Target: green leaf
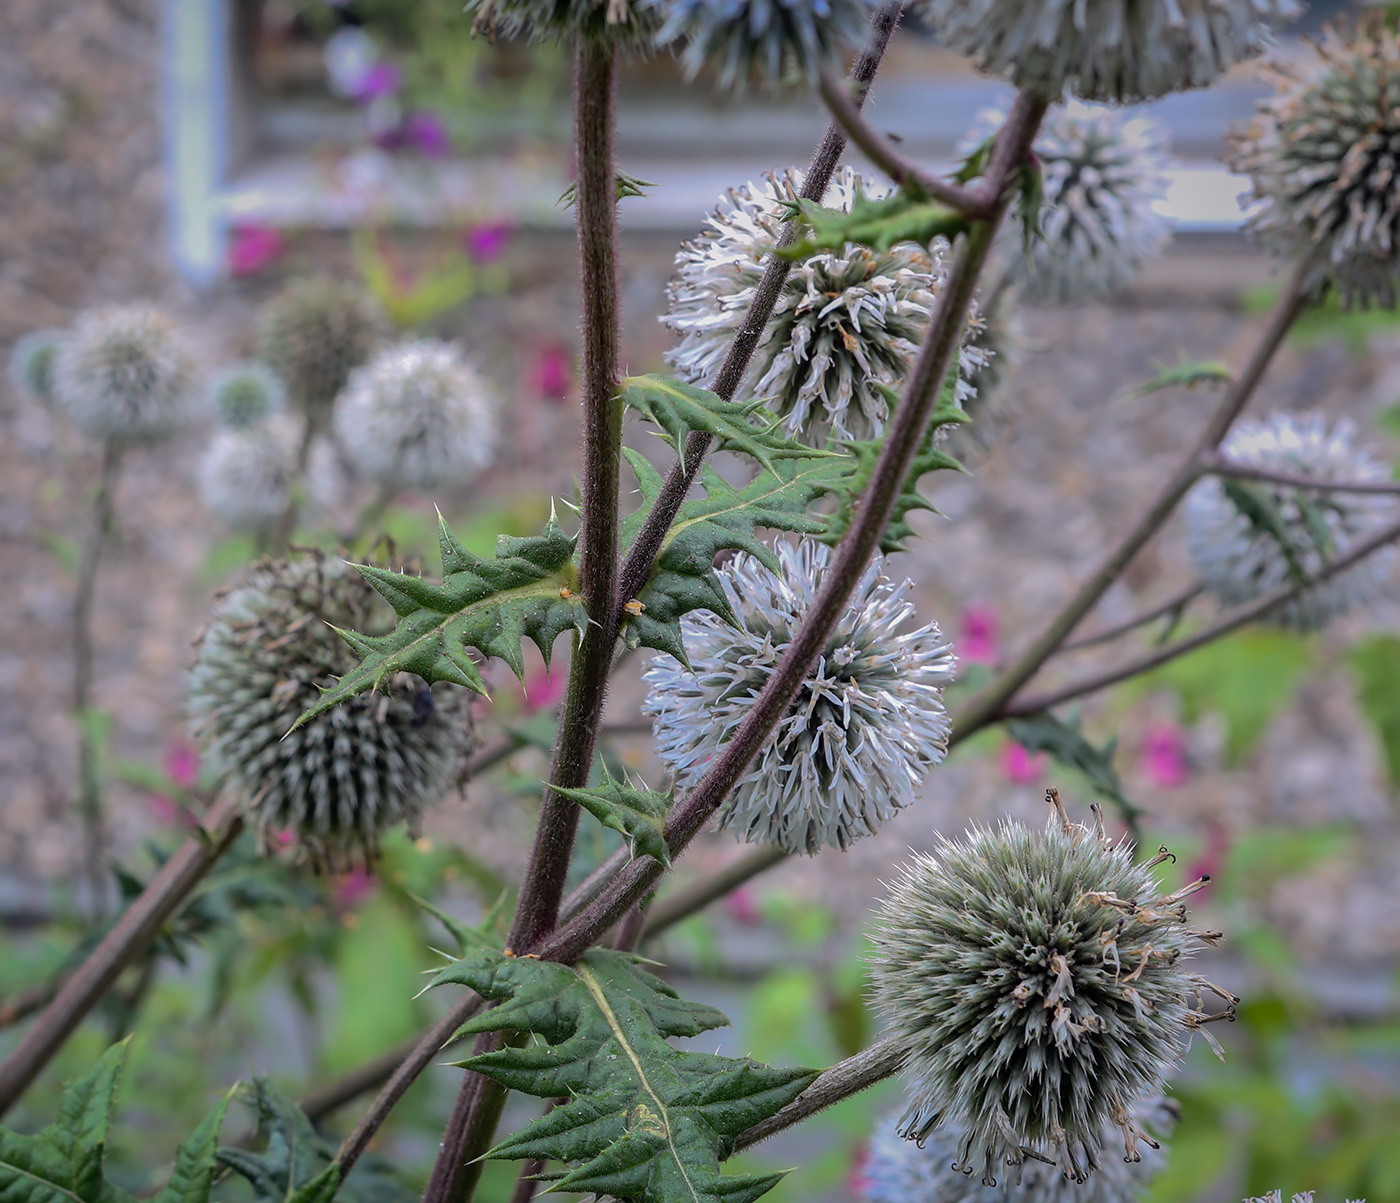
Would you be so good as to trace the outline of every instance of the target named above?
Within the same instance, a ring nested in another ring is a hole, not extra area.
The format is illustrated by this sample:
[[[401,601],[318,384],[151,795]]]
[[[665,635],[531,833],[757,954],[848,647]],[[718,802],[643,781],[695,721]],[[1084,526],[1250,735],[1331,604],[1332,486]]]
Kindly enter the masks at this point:
[[[553,787],[555,792],[581,805],[603,825],[624,835],[633,856],[648,855],[669,866],[670,856],[664,833],[665,820],[674,800],[674,790],[666,793],[635,787],[629,783],[611,777],[605,767],[599,787],[584,789]]]
[[[245,1091],[245,1100],[255,1111],[259,1131],[267,1134],[266,1148],[261,1154],[240,1148],[220,1148],[218,1160],[248,1180],[257,1203],[310,1203],[314,1200],[331,1198],[338,1183],[339,1167],[331,1165],[332,1156],[304,1113],[260,1076]],[[328,1195],[324,1195],[328,1170],[335,1175]]]
[[[179,1146],[171,1175],[165,1185],[154,1197],[154,1203],[207,1203],[214,1180],[218,1162],[217,1155],[219,1134],[233,1094],[231,1089],[196,1130],[193,1135]]]
[[[739,1133],[792,1101],[817,1075],[807,1069],[776,1069],[748,1060],[684,1051],[668,1043],[670,1038],[694,1036],[727,1024],[725,1016],[710,1007],[680,999],[667,985],[641,968],[639,957],[595,948],[573,966],[480,951],[438,974],[435,982],[467,985],[498,1005],[470,1021],[463,1032],[512,1031],[534,1033],[540,1041],[522,1048],[507,1047],[469,1059],[461,1064],[523,1094],[567,1100],[487,1152],[487,1158],[558,1160],[568,1168],[552,1186],[555,1191],[596,1191],[643,1203],[750,1203],[772,1188],[782,1175],[722,1177],[719,1167]]]
[[[1351,652],[1350,659],[1362,710],[1374,726],[1380,742],[1392,790],[1400,790],[1400,639],[1392,635],[1376,635],[1362,640]]]
[[[781,419],[763,406],[762,399],[737,404],[723,401],[716,394],[670,377],[654,374],[625,378],[620,393],[625,404],[662,428],[664,440],[674,448],[684,467],[684,444],[691,431],[703,431],[715,437],[718,449],[746,453],[773,473],[775,460],[786,458],[809,459],[824,458],[837,453],[819,451],[781,433]]]
[[[1082,734],[1078,717],[1066,721],[1045,710],[1033,715],[1006,720],[1005,726],[1008,736],[1031,752],[1046,752],[1058,763],[1083,774],[1097,793],[1111,802],[1130,825],[1135,824],[1141,816],[1141,810],[1125,796],[1113,762],[1117,738],[1097,748]]]
[[[615,173],[616,197],[618,201],[629,198],[645,198],[646,189],[658,186],[655,182],[646,181],[619,171]],[[561,195],[556,203],[566,209],[573,207],[577,199],[577,182],[571,182]]]
[[[812,231],[806,239],[776,251],[782,257],[796,261],[821,251],[841,251],[849,242],[887,251],[898,242],[911,241],[927,246],[939,236],[952,240],[969,228],[969,222],[963,215],[942,202],[931,198],[915,184],[907,184],[889,197],[872,201],[858,188],[849,212],[825,208],[810,200],[800,200],[790,207],[795,217]]]
[[[436,918],[453,937],[457,945],[457,956],[479,948],[504,949],[504,936],[501,929],[510,897],[510,890],[502,892],[478,925],[469,925],[446,913],[431,902],[416,895],[409,895],[418,906]]]
[[[1244,480],[1224,478],[1221,483],[1226,496],[1257,532],[1269,536],[1275,541],[1288,564],[1290,576],[1295,583],[1306,583],[1310,578],[1304,559],[1307,549],[1299,545],[1292,526],[1281,513],[1268,488]],[[1325,559],[1330,551],[1331,539],[1323,526],[1324,542],[1317,548]],[[1317,533],[1312,522],[1308,522],[1310,530],[1316,540]]]
[[[1195,361],[1182,358],[1176,365],[1161,366],[1153,377],[1131,390],[1127,396],[1131,398],[1140,398],[1168,388],[1184,388],[1189,389],[1208,384],[1233,385],[1233,377],[1227,365],[1218,361]]]
[[[295,723],[293,729],[345,700],[376,688],[399,672],[415,673],[429,682],[448,681],[485,694],[485,684],[468,650],[504,660],[520,678],[524,676],[523,639],[533,640],[548,666],[555,639],[569,628],[585,634],[587,620],[582,600],[577,594],[578,574],[572,559],[576,539],[566,536],[552,513],[541,535],[527,538],[499,536],[494,560],[482,559],[465,550],[440,518],[439,536],[444,576],[442,584],[434,585],[417,576],[360,564],[359,571],[393,607],[398,617],[397,629],[385,636],[370,636],[348,631],[339,632],[362,657],[362,664],[322,692],[322,698]]]

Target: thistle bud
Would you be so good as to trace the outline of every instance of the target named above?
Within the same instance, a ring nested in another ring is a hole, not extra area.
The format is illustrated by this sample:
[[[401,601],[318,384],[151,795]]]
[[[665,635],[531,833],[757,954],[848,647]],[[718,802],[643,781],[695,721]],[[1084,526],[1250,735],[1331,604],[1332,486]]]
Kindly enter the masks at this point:
[[[266,365],[256,362],[235,364],[219,373],[210,384],[211,407],[223,426],[231,430],[247,430],[267,421],[286,408],[286,386]]]

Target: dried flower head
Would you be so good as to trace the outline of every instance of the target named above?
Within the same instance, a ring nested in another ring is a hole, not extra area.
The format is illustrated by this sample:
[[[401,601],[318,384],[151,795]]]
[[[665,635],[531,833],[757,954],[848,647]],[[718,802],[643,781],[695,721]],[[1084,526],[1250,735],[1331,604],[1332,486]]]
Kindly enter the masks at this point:
[[[883,575],[878,555],[858,581],[849,605],[775,733],[730,794],[719,814],[719,825],[750,841],[774,842],[793,852],[816,853],[824,844],[844,849],[914,801],[914,792],[931,766],[944,759],[950,728],[941,693],[955,676],[952,652],[934,624],[901,631],[915,610],[906,596],[913,583],[895,584]],[[683,640],[694,673],[664,654],[656,657],[644,677],[651,689],[642,711],[653,716],[659,754],[682,788],[695,784],[747,714],[785,652],[816,595],[830,556],[826,545],[806,541],[797,548],[781,542],[776,549],[781,571],[776,576],[754,558],[741,554],[718,571],[736,626],[705,610],[682,619]]]
[[[720,89],[742,88],[757,75],[774,89],[792,75],[815,81],[823,64],[837,59],[844,45],[858,44],[865,35],[872,7],[870,0],[650,0],[664,21],[655,41],[661,47],[684,41],[682,60],[688,77],[693,79],[707,63],[714,69]]]
[[[1207,86],[1233,64],[1257,56],[1269,45],[1273,31],[1302,11],[1296,0],[916,0],[915,9],[944,44],[974,58],[982,70],[1009,78],[1017,87],[1054,100],[1068,89],[1083,99],[1119,102],[1148,99],[1183,90]]]
[[[352,465],[374,480],[391,487],[428,488],[465,483],[491,462],[497,441],[494,400],[487,382],[453,344],[417,339],[387,348],[354,372],[336,408],[335,427]]]
[[[1344,303],[1395,305],[1400,253],[1400,34],[1387,26],[1380,12],[1370,18],[1327,28],[1310,63],[1278,63],[1272,71],[1278,94],[1260,104],[1256,119],[1232,135],[1232,169],[1250,175],[1254,205],[1248,228],[1265,242],[1288,256],[1316,256],[1316,283],[1335,283]]]
[[[266,526],[286,510],[295,469],[300,432],[297,423],[287,415],[279,414],[257,424],[218,431],[202,457],[199,480],[203,501],[222,521],[236,528],[255,529]]]
[[[47,407],[53,403],[53,369],[58,350],[65,335],[63,330],[51,328],[33,331],[21,337],[12,348],[9,363],[11,385],[18,394],[31,397]]]
[[[456,777],[470,743],[469,696],[463,691],[402,676],[385,683],[387,689],[346,702],[287,735],[295,720],[319,698],[319,690],[360,663],[357,655],[332,627],[379,634],[390,625],[381,598],[356,570],[340,561],[313,554],[288,562],[262,562],[219,602],[199,642],[191,676],[189,706],[202,749],[242,801],[265,846],[274,833],[288,830],[317,863],[342,864],[359,851],[372,857],[380,831],[400,821],[414,827],[422,808],[440,799]]]
[[[794,265],[736,400],[766,397],[771,408],[784,417],[787,431],[818,444],[829,434],[846,440],[878,437],[888,416],[887,397],[879,386],[896,387],[908,371],[946,275],[946,244],[938,241],[932,256],[916,243],[901,243],[884,252],[849,243],[840,253],[821,253]],[[707,231],[682,247],[676,258],[677,273],[668,288],[669,308],[661,321],[682,339],[666,358],[687,382],[705,385],[720,367],[763,274],[765,256],[777,244],[783,225],[783,202],[796,199],[804,174],[790,169],[728,193],[728,201],[709,218]],[[849,211],[858,190],[874,198],[885,194],[881,187],[868,185],[849,167],[837,172],[822,204]],[[962,351],[959,399],[966,401],[982,357],[969,347]],[[968,329],[975,330],[981,319],[974,314]]]
[[[378,309],[359,287],[327,276],[294,280],[264,306],[258,320],[258,356],[285,384],[290,400],[321,430],[352,370],[367,360],[385,336],[385,322]]]
[[[1131,1110],[1137,1100],[1159,1093],[1190,1038],[1209,1018],[1202,1009],[1202,992],[1213,992],[1232,1005],[1239,1000],[1188,971],[1185,961],[1203,934],[1189,929],[1184,901],[1206,878],[1163,897],[1152,869],[1169,854],[1135,865],[1131,846],[1067,820],[1056,792],[1049,792],[1057,811],[1042,832],[1008,820],[993,830],[973,828],[962,841],[939,840],[935,855],[915,855],[878,911],[871,968],[874,1000],[904,1047],[913,1100],[901,1121],[901,1134],[920,1141],[944,1123],[960,1127],[956,1166],[993,1185],[998,1165],[1021,1166],[1026,1155],[1046,1158],[1080,1182],[1099,1165],[1104,1129],[1110,1125],[1121,1131],[1125,1156],[1136,1158],[1143,1133]]]
[[[1166,1162],[1159,1140],[1170,1133],[1180,1113],[1176,1102],[1156,1095],[1131,1107],[1134,1123],[1155,1137],[1136,1160],[1111,1157],[1085,1182],[1079,1183],[1052,1167],[1033,1160],[1023,1166],[1020,1181],[1008,1177],[991,1190],[954,1166],[964,1132],[952,1125],[935,1129],[922,1144],[902,1137],[895,1117],[884,1119],[873,1134],[865,1170],[864,1200],[868,1203],[1133,1203],[1143,1195],[1152,1179]],[[1111,1126],[1102,1133],[1102,1144],[1113,1144],[1118,1132]]]
[[[287,390],[281,379],[264,364],[253,361],[233,365],[216,375],[210,386],[211,406],[223,426],[230,429],[249,429],[282,412],[286,408]]]
[[[1183,504],[1188,550],[1206,588],[1224,605],[1247,603],[1279,587],[1311,578],[1322,566],[1396,517],[1396,502],[1387,496],[1308,489],[1256,480],[1207,477],[1194,486]],[[1265,419],[1240,422],[1222,448],[1227,459],[1258,469],[1315,479],[1347,481],[1383,481],[1390,478],[1385,465],[1355,444],[1355,428],[1345,420],[1330,426],[1321,413],[1275,414]],[[1299,630],[1319,629],[1338,616],[1374,600],[1383,590],[1393,553],[1386,548],[1306,591],[1268,614],[1269,619]]]
[[[198,377],[196,361],[173,322],[156,308],[140,303],[87,311],[61,341],[51,369],[54,401],[70,420],[93,439],[121,444],[150,444],[165,439],[193,419]]]
[[[473,31],[512,38],[524,36],[537,41],[586,39],[615,41],[628,46],[647,46],[654,38],[658,23],[650,0],[466,0],[465,12],[473,16]]]

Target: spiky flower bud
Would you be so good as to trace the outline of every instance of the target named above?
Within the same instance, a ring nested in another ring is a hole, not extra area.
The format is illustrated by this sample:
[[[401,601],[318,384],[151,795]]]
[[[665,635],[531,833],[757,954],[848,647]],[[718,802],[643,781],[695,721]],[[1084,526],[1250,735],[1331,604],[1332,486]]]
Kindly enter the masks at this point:
[[[923,1144],[901,1137],[894,1116],[881,1121],[872,1138],[869,1157],[864,1169],[866,1203],[1133,1203],[1144,1194],[1153,1177],[1166,1163],[1159,1139],[1169,1134],[1179,1115],[1177,1103],[1157,1095],[1132,1107],[1133,1122],[1154,1138],[1136,1160],[1107,1157],[1098,1171],[1082,1184],[1035,1159],[1023,1166],[1019,1183],[1011,1176],[991,1190],[954,1166],[964,1132],[952,1125],[934,1130]],[[1118,1133],[1112,1126],[1102,1133],[1102,1144],[1112,1144]]]
[[[909,370],[932,309],[946,279],[946,243],[938,241],[932,255],[910,241],[883,252],[849,243],[840,253],[818,253],[793,266],[736,400],[765,397],[791,434],[820,445],[829,434],[841,439],[868,439],[881,434],[888,416],[887,397],[879,386],[896,387]],[[796,199],[804,173],[790,169],[729,192],[728,201],[709,218],[707,231],[682,247],[676,258],[677,274],[668,287],[669,307],[661,321],[682,339],[665,357],[677,373],[691,383],[706,385],[723,362],[763,274],[765,258],[778,241],[783,226],[784,202]],[[859,189],[872,198],[886,194],[847,167],[837,172],[822,204],[848,212]],[[967,347],[961,357],[960,401],[972,395],[971,379],[984,360]],[[981,322],[974,313],[970,328]]]
[[[143,304],[130,304],[89,311],[79,317],[69,334],[62,339],[53,363],[52,390],[58,408],[86,434],[97,440],[130,445],[155,443],[165,439],[193,419],[198,377],[197,362],[173,322],[156,308]]]
[[[912,1101],[901,1121],[901,1135],[922,1141],[943,1123],[961,1127],[956,1165],[993,1184],[999,1164],[1020,1167],[1029,1149],[1081,1182],[1099,1164],[1104,1128],[1121,1130],[1124,1155],[1135,1159],[1142,1133],[1131,1109],[1137,1100],[1159,1093],[1195,1029],[1203,1032],[1202,992],[1212,991],[1232,1005],[1239,1000],[1189,972],[1185,962],[1202,935],[1189,929],[1183,900],[1205,880],[1163,897],[1152,869],[1168,855],[1135,865],[1131,846],[1069,821],[1052,790],[1058,812],[1040,833],[1008,820],[993,830],[973,828],[962,841],[939,840],[935,855],[915,855],[878,911],[871,966],[874,1001],[905,1048]]]
[[[720,89],[743,88],[750,79],[760,75],[771,88],[793,75],[815,81],[822,65],[838,58],[843,45],[858,44],[866,32],[872,6],[869,0],[649,0],[665,21],[655,38],[658,45],[665,46],[684,40],[682,60],[688,78],[694,78],[707,63],[715,70]]]
[[[1388,27],[1381,12],[1367,19],[1331,26],[1316,44],[1312,61],[1276,64],[1272,72],[1278,94],[1260,104],[1256,119],[1232,135],[1232,169],[1250,175],[1254,205],[1248,226],[1260,239],[1286,255],[1314,257],[1317,283],[1334,282],[1345,304],[1395,306],[1400,259],[1400,191],[1395,184],[1400,165],[1400,33]]]
[[[473,30],[494,36],[527,37],[536,41],[611,40],[626,46],[649,45],[655,34],[659,22],[648,0],[466,0],[465,11],[473,17]]]
[[[353,369],[365,362],[384,338],[386,327],[383,317],[371,300],[356,285],[325,276],[294,280],[266,304],[259,315],[257,340],[258,356],[284,382],[291,401],[302,410],[317,429],[323,429],[332,406]]]
[[[340,561],[314,554],[288,562],[261,562],[245,582],[222,597],[199,641],[190,683],[189,708],[200,744],[227,786],[236,790],[265,845],[277,832],[291,832],[317,864],[343,864],[358,851],[373,856],[380,831],[401,821],[414,828],[423,807],[439,800],[457,776],[470,743],[469,694],[447,686],[429,687],[416,678],[401,676],[386,682],[386,689],[348,701],[287,734],[299,716],[319,698],[319,690],[359,664],[357,655],[332,627],[381,634],[392,624],[380,597],[356,570]]]
[[[65,335],[64,331],[54,328],[33,331],[21,337],[12,348],[9,364],[9,371],[11,383],[16,392],[33,398],[46,406],[53,404],[53,369],[58,350]]]
[[[287,415],[278,414],[261,423],[217,432],[202,458],[199,479],[203,501],[223,521],[234,528],[255,529],[266,526],[285,512],[295,471],[299,431],[297,424]]]
[[[1173,92],[1207,86],[1233,64],[1257,56],[1269,45],[1273,31],[1302,11],[1296,0],[916,0],[915,9],[944,44],[974,58],[982,70],[1009,78],[1017,87],[1054,101],[1067,89],[1084,99],[1123,102],[1153,98]]]
[[[1284,585],[1308,580],[1325,564],[1396,517],[1395,500],[1382,495],[1327,491],[1256,480],[1207,477],[1194,486],[1183,504],[1187,548],[1206,589],[1226,606],[1246,603]],[[1364,482],[1390,479],[1384,464],[1355,444],[1355,428],[1345,420],[1330,426],[1322,414],[1282,415],[1240,422],[1222,448],[1226,459],[1262,470],[1315,479]],[[1298,630],[1319,629],[1338,616],[1370,602],[1382,594],[1393,554],[1385,548],[1273,610],[1267,619]]]
[[[387,487],[434,488],[467,482],[492,461],[497,439],[495,405],[489,385],[455,345],[431,340],[412,340],[387,348],[353,373],[336,407],[335,428],[353,467]]]
[[[901,631],[915,609],[906,596],[913,583],[895,584],[884,576],[878,555],[859,579],[847,608],[775,733],[730,794],[719,814],[719,825],[750,841],[774,842],[793,852],[815,853],[824,845],[841,848],[874,831],[898,810],[913,803],[915,791],[930,767],[944,759],[950,728],[941,693],[954,677],[954,657],[935,624]],[[830,555],[826,545],[805,541],[800,547],[778,544],[778,576],[753,557],[739,555],[718,572],[735,625],[706,610],[689,614],[682,621],[683,641],[694,673],[666,655],[658,656],[644,676],[651,689],[642,711],[653,716],[659,754],[681,788],[694,785],[746,716],[785,652],[817,594]]]
[[[233,365],[216,375],[210,386],[211,407],[224,427],[233,430],[251,429],[280,413],[286,408],[286,387],[278,376],[262,363],[252,361]]]

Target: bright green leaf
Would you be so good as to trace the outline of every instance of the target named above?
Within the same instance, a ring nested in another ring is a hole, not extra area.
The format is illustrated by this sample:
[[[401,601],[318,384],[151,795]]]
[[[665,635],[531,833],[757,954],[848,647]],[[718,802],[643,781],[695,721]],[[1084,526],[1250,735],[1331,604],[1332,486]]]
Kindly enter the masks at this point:
[[[651,856],[665,865],[670,865],[670,855],[664,833],[665,820],[674,800],[674,792],[663,793],[633,786],[610,776],[605,767],[600,785],[589,789],[554,788],[554,792],[579,804],[605,826],[623,834],[633,855]]]
[[[1218,361],[1197,361],[1182,359],[1175,365],[1161,366],[1153,377],[1130,391],[1128,397],[1139,398],[1170,388],[1183,388],[1190,389],[1207,384],[1231,385],[1233,378],[1228,366]]]
[[[1400,792],[1400,639],[1392,635],[1377,635],[1362,640],[1352,651],[1350,659],[1362,710],[1374,726],[1381,745],[1392,789]]]
[[[917,185],[907,184],[893,195],[872,201],[858,188],[849,212],[825,208],[811,200],[800,200],[793,205],[794,215],[810,229],[808,237],[777,253],[796,262],[820,251],[840,251],[850,242],[886,251],[899,242],[912,241],[928,246],[938,236],[952,240],[968,228],[969,222],[963,215],[942,202],[928,197]]]

